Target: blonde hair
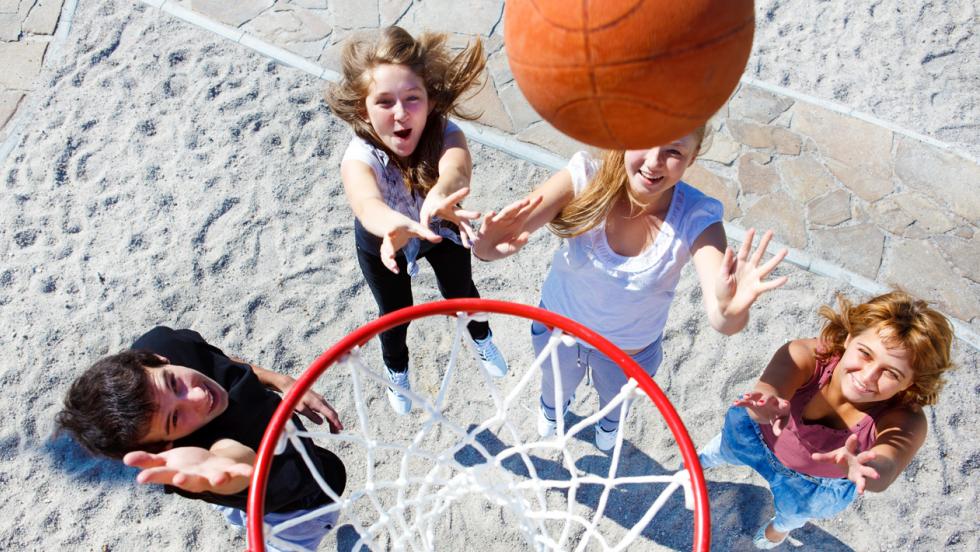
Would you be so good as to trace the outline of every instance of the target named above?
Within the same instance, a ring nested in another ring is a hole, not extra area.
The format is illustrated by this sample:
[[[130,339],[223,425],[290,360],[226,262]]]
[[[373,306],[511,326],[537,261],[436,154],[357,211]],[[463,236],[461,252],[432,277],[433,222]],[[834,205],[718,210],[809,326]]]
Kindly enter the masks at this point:
[[[894,291],[876,297],[867,302],[855,306],[842,295],[838,295],[839,313],[826,305],[820,308],[819,314],[828,320],[820,335],[822,348],[817,354],[818,358],[825,359],[843,354],[848,336],[856,336],[871,328],[875,329],[881,339],[890,347],[901,348],[907,352],[913,372],[913,384],[896,396],[906,404],[931,405],[937,402],[939,393],[945,383],[943,373],[955,367],[951,360],[951,346],[954,334],[951,324],[941,313],[929,307],[928,303],[902,291]]]
[[[595,176],[582,194],[578,195],[558,213],[548,226],[553,233],[563,238],[571,238],[582,234],[592,229],[605,219],[614,205],[621,199],[629,201],[631,213],[639,213],[646,206],[631,191],[624,161],[625,152],[621,150],[605,150],[601,155],[601,164]],[[691,133],[696,139],[695,158],[699,153],[707,132],[707,125],[703,125]]]
[[[342,55],[342,77],[340,82],[327,88],[326,101],[334,113],[352,127],[356,135],[384,150],[399,168],[408,187],[425,195],[438,179],[438,163],[443,147],[443,138],[447,117],[452,116],[468,120],[476,119],[479,115],[465,112],[457,105],[462,94],[479,83],[485,64],[482,42],[478,39],[453,57],[446,43],[447,35],[440,33],[423,33],[417,39],[400,27],[391,26],[383,29],[373,38],[350,38],[345,46]],[[431,109],[417,147],[407,159],[401,159],[385,146],[367,119],[366,102],[372,78],[372,70],[380,65],[405,65],[422,79],[425,85]]]

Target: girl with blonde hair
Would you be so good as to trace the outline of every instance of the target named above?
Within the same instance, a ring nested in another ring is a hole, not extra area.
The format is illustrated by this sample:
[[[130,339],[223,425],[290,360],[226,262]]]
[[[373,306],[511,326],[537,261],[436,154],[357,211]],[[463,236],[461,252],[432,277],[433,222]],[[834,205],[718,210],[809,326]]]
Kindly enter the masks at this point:
[[[480,297],[472,279],[468,245],[474,234],[469,222],[480,214],[460,208],[459,203],[469,192],[472,163],[463,132],[447,117],[475,118],[458,107],[462,95],[477,85],[485,65],[482,44],[478,41],[452,56],[444,34],[423,33],[416,39],[402,28],[386,27],[371,39],[352,39],[344,47],[342,80],[328,91],[327,102],[335,114],[350,125],[355,134],[341,162],[341,176],[347,197],[355,216],[355,239],[358,262],[382,315],[412,305],[411,277],[417,273],[417,259],[425,258],[434,270],[440,291],[445,298]],[[382,354],[391,383],[387,399],[398,415],[411,410],[411,400],[399,390],[410,388],[408,377],[407,323],[380,334]],[[508,367],[493,341],[488,323],[473,321],[467,326],[485,368],[494,376],[504,376]]]
[[[884,491],[905,469],[926,438],[927,422],[922,406],[935,404],[944,382],[943,374],[953,367],[951,360],[952,327],[945,317],[908,293],[896,291],[879,296],[857,306],[840,296],[838,312],[825,305],[819,312],[827,321],[818,338],[794,340],[778,349],[753,389],[734,402],[727,412],[722,430],[699,454],[703,469],[725,464],[749,466],[769,482],[776,515],[758,530],[753,540],[758,549],[770,549],[779,545],[791,530],[802,526],[810,519],[831,517],[844,510],[860,493]]]
[[[670,143],[643,150],[605,151],[600,162],[584,151],[574,154],[566,167],[547,180],[524,199],[485,216],[472,251],[479,259],[494,260],[513,254],[526,244],[530,234],[546,224],[565,241],[556,252],[542,289],[541,306],[589,326],[628,353],[653,377],[662,360],[662,333],[683,265],[692,260],[700,281],[704,305],[711,327],[730,336],[746,326],[749,308],[760,294],[785,284],[785,277],[767,281],[766,277],[786,255],[785,249],[765,263],[761,262],[772,235],[767,231],[753,253],[754,230],[749,230],[737,254],[727,247],[721,203],[681,181],[684,172],[695,160],[706,133],[703,127]],[[580,381],[589,368],[603,409],[627,381],[619,365],[595,350],[581,344],[559,348],[560,386],[556,384],[552,370],[544,369],[537,428],[542,437],[555,432],[558,404],[565,412]],[[620,410],[614,409],[595,425],[596,447],[606,452],[613,447],[620,420]],[[535,322],[531,329],[534,347],[539,354],[549,339],[545,326]]]

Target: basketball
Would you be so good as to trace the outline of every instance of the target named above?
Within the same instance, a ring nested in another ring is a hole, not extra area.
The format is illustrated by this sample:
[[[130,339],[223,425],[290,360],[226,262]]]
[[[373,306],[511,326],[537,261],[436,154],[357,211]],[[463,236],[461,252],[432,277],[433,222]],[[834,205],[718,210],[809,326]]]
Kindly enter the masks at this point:
[[[704,123],[724,104],[737,85],[750,54],[754,29],[754,0],[560,0],[506,0],[504,20],[505,48],[515,80],[532,107],[558,130],[582,142],[606,149],[642,149],[664,144],[685,135]]]

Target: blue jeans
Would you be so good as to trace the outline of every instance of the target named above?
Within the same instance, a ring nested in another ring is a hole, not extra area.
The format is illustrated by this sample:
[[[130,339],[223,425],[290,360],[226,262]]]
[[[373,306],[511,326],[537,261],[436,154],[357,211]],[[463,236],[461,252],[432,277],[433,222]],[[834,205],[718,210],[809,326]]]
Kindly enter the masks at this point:
[[[599,396],[601,410],[619,393],[628,380],[622,368],[600,351],[576,343],[572,346],[559,345],[556,351],[561,374],[561,384],[560,395],[563,403],[568,401],[585,375],[587,368],[591,368],[594,386]],[[541,405],[547,417],[552,420],[556,420],[555,405],[555,379],[550,360],[542,363]],[[662,338],[658,338],[651,344],[630,356],[652,377],[655,375],[663,359]],[[535,321],[531,327],[532,341],[536,356],[540,354],[549,341],[551,333],[541,322]],[[619,408],[614,408],[599,423],[606,432],[618,429],[621,413]]]
[[[829,518],[846,509],[856,497],[856,486],[847,478],[828,478],[811,476],[789,469],[780,462],[765,443],[758,425],[742,407],[731,407],[726,415],[722,432],[714,437],[698,455],[703,469],[707,469],[725,464],[749,466],[768,482],[774,501],[775,516],[773,526],[778,532],[786,532],[801,527],[810,519]]]
[[[279,539],[293,545],[286,550],[300,549],[310,551],[315,551],[324,537],[333,529],[339,516],[339,511],[333,511],[299,524],[275,535]],[[211,506],[223,514],[229,524],[243,529],[247,527],[247,514],[242,510],[226,506],[212,504]],[[290,512],[265,514],[264,520],[267,527],[266,531],[278,524],[308,513],[313,510],[299,510]],[[273,552],[282,552],[279,548],[266,543],[266,550]]]

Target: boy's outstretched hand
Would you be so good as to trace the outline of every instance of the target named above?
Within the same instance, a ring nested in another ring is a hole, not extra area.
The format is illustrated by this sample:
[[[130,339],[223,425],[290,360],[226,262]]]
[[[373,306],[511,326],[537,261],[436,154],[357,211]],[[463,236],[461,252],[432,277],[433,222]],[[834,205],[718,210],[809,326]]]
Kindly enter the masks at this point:
[[[247,488],[254,467],[237,459],[197,447],[179,447],[156,454],[140,451],[127,453],[123,459],[124,464],[141,469],[136,480],[142,484],[165,484],[195,493],[208,492],[219,494],[232,494]]]
[[[770,424],[774,434],[778,436],[785,426],[790,414],[790,403],[785,399],[769,394],[755,391],[750,393],[745,393],[741,398],[734,401],[732,405],[743,407],[749,410],[750,416],[757,422]]]
[[[836,464],[846,473],[846,477],[855,484],[859,494],[863,494],[867,483],[867,479],[879,479],[879,473],[872,467],[865,464],[875,459],[876,455],[874,451],[865,451],[857,454],[857,436],[853,434],[846,439],[845,445],[835,450],[825,453],[812,453],[811,458],[816,461]]]
[[[496,260],[513,254],[520,250],[527,242],[530,236],[530,232],[524,229],[528,219],[535,209],[543,201],[543,196],[539,195],[533,199],[525,198],[514,202],[507,206],[498,213],[491,211],[484,218],[473,244],[474,255],[479,259],[486,261]]]
[[[726,314],[745,313],[761,294],[784,285],[788,279],[784,276],[773,280],[764,280],[786,256],[789,250],[782,249],[766,262],[760,264],[773,235],[772,230],[765,232],[753,253],[751,249],[755,234],[755,229],[749,229],[736,255],[730,247],[726,249],[716,284],[716,294],[719,304]]]
[[[313,423],[318,425],[323,423],[326,419],[331,433],[337,434],[344,429],[344,427],[337,413],[330,404],[326,401],[322,395],[312,390],[308,390],[303,396],[296,408],[296,411],[306,417]],[[286,389],[281,390],[285,395],[290,390],[295,383],[295,379]]]

